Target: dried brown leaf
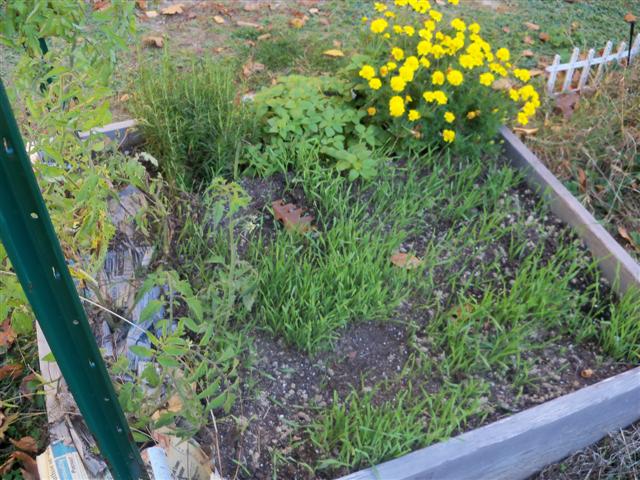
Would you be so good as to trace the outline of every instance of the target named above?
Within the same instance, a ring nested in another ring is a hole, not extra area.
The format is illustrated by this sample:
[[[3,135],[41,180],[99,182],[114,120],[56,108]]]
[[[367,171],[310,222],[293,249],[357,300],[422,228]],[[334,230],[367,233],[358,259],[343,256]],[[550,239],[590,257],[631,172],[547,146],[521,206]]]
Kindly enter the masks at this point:
[[[502,28],[503,32],[508,33],[510,33],[510,28],[507,26],[505,26]]]
[[[254,28],[259,29],[262,27],[258,24],[253,22],[250,22],[239,20],[235,22],[237,26],[241,27]]]
[[[546,42],[550,40],[550,36],[548,33],[542,32],[539,34],[539,38],[542,42]]]
[[[143,10],[146,10],[147,8],[147,0],[136,0],[136,5],[139,9]]]
[[[159,16],[159,14],[157,11],[153,10],[149,10],[145,12],[145,16],[150,19],[155,18]]]
[[[539,130],[539,128],[532,128],[514,127],[513,130],[514,132],[519,133],[526,136],[529,135],[535,135]]]
[[[213,18],[214,22],[218,24],[223,24],[226,22],[224,18],[223,17],[219,15],[215,15]]]
[[[493,82],[492,87],[495,90],[508,90],[512,88],[514,84],[512,80],[508,78],[504,77],[500,78]]]
[[[563,94],[556,97],[556,110],[559,110],[563,115],[566,120],[570,119],[574,112],[579,100],[579,95],[574,92],[570,92],[572,93]]]
[[[36,453],[38,449],[37,442],[33,437],[29,436],[25,436],[18,440],[10,439],[10,442],[18,449],[27,452],[32,453]]]
[[[637,17],[631,12],[627,12],[624,17],[624,21],[628,23],[634,23],[637,21]]]
[[[633,239],[626,228],[623,226],[619,226],[618,228],[618,232],[622,238],[628,242],[631,246],[636,247],[635,243]]]
[[[24,369],[23,365],[17,364],[9,364],[0,366],[0,380],[10,377],[15,379],[21,374]]]
[[[524,24],[529,30],[536,31],[540,30],[540,26],[537,24],[530,22],[524,22]]]
[[[163,15],[171,15],[182,14],[184,11],[184,4],[180,3],[176,3],[178,4],[171,5],[160,10]]]
[[[258,42],[259,41],[262,41],[270,39],[273,36],[269,33],[265,33],[257,37]]]
[[[301,29],[306,23],[308,19],[307,15],[302,15],[304,16],[298,17],[299,16],[294,17],[289,20],[289,25],[292,27],[297,29]]]
[[[15,332],[11,326],[10,319],[7,318],[0,326],[0,347],[10,347],[13,343],[17,337]]]
[[[587,189],[587,177],[585,171],[581,168],[579,168],[578,171],[579,188],[582,193],[585,193]]]
[[[586,368],[581,371],[580,374],[581,377],[587,379],[591,378],[594,374],[594,371],[590,368]]]
[[[254,62],[250,60],[243,67],[242,71],[244,78],[248,78],[254,74],[262,71],[265,69],[265,65],[257,62]]]
[[[394,254],[390,257],[390,261],[395,265],[402,268],[409,269],[414,269],[420,266],[422,262],[420,259],[413,255],[399,252]]]
[[[303,209],[291,204],[285,204],[283,200],[273,201],[272,204],[275,218],[283,224],[286,230],[302,232],[303,233],[310,230],[313,217],[304,213]]]
[[[341,50],[335,49],[331,49],[326,51],[325,52],[324,50],[323,55],[331,57],[343,57],[345,56],[343,52]]]
[[[16,451],[11,454],[12,457],[16,459],[21,463],[24,468],[22,472],[23,478],[28,479],[39,479],[39,475],[38,471],[37,464],[34,458],[27,454],[20,451]]]
[[[162,48],[164,45],[164,41],[163,37],[159,36],[145,36],[142,40],[144,45],[150,47],[158,48]]]
[[[525,35],[523,42],[528,45],[531,45],[535,43],[533,39],[528,35]]]
[[[177,394],[173,394],[169,399],[167,405],[167,409],[169,412],[178,413],[182,411],[183,407],[183,403],[179,395]]]
[[[527,57],[532,57],[534,56],[534,52],[533,51],[529,49],[525,49],[522,53],[522,56]]]
[[[544,70],[535,68],[537,69],[530,69],[529,72],[532,78],[540,75],[542,75],[546,72]]]

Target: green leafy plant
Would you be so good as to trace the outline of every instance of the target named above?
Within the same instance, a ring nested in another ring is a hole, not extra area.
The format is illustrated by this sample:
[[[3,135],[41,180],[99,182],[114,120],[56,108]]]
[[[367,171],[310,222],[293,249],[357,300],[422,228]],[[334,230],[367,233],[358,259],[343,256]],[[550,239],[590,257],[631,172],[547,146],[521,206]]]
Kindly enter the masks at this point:
[[[323,147],[321,151],[325,157],[338,162],[336,166],[340,171],[349,169],[352,180],[359,177],[370,178],[374,176],[381,157],[373,151],[382,144],[376,128],[364,125],[362,120],[366,113],[353,108],[348,101],[351,94],[347,84],[333,77],[308,77],[292,75],[280,79],[277,85],[264,89],[257,94],[254,101],[256,114],[262,123],[262,141],[264,145],[252,148],[248,161],[253,170],[262,175],[268,175],[279,169],[278,157],[287,144],[294,142],[311,142]]]

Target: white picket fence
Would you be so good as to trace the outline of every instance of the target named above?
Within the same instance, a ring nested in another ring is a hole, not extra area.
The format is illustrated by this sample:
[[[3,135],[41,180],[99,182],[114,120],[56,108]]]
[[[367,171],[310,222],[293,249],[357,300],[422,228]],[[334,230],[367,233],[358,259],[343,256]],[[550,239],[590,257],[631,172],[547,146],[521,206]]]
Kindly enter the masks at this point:
[[[595,57],[595,49],[590,49],[587,55],[586,59],[580,60],[580,52],[579,48],[575,48],[568,63],[560,64],[560,55],[556,55],[552,65],[545,69],[549,74],[547,86],[547,91],[550,96],[556,96],[565,93],[578,91],[583,89],[596,87],[600,81],[607,64],[614,61],[620,64],[628,58],[629,52],[626,42],[621,42],[616,53],[612,53],[613,42],[608,41],[601,57]],[[631,49],[631,59],[640,53],[640,34],[636,36]],[[559,72],[566,72],[559,91],[556,90],[557,77]],[[572,86],[575,71],[582,69],[576,88]],[[597,66],[597,70],[594,76],[590,74],[591,68]]]

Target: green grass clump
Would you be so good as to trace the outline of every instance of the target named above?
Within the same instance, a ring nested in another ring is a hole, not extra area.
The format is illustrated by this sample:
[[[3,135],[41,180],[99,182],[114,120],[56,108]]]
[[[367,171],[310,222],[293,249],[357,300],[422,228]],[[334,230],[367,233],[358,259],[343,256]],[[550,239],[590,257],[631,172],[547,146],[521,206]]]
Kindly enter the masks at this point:
[[[354,390],[342,402],[335,394],[331,406],[323,410],[306,430],[309,440],[322,454],[318,469],[347,467],[351,469],[373,465],[411,452],[416,449],[447,438],[457,429],[463,428],[469,418],[481,412],[480,398],[486,390],[483,385],[476,381],[459,384],[446,384],[436,393],[430,393],[409,384],[387,401],[376,402],[376,390],[362,394]]]
[[[461,372],[465,374],[492,371],[504,372],[511,370],[516,382],[527,378],[528,363],[522,358],[523,353],[544,346],[545,333],[552,329],[570,334],[584,326],[585,316],[581,308],[588,304],[589,292],[581,293],[572,286],[571,280],[584,273],[585,266],[579,250],[570,246],[561,250],[545,261],[537,252],[525,258],[511,282],[505,278],[503,287],[484,286],[479,294],[468,292],[459,294],[453,306],[437,315],[426,327],[427,334],[445,354],[440,366],[449,376]]]
[[[608,305],[609,312],[609,318],[600,325],[600,330],[597,336],[599,341],[606,353],[619,360],[624,360],[636,363],[640,357],[640,290],[631,288],[617,302],[613,302]]]
[[[179,64],[177,59],[165,54],[159,64],[144,64],[140,69],[133,105],[135,115],[140,121],[143,134],[147,142],[147,149],[157,157],[165,177],[171,182],[181,187],[196,188],[218,175],[237,175],[244,147],[253,130],[253,121],[248,109],[238,98],[236,67],[230,62],[200,61],[193,59],[184,66]]]

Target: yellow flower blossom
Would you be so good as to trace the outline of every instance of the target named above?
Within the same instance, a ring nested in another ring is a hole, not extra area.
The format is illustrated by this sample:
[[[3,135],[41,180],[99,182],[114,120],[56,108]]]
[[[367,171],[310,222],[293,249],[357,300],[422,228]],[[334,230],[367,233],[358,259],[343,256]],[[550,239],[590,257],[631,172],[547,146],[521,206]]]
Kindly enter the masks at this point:
[[[394,33],[398,34],[402,34],[403,33],[403,29],[402,26],[398,25],[394,25],[393,28]]]
[[[370,88],[374,90],[378,90],[381,88],[382,84],[381,80],[378,78],[372,78],[369,82],[369,84]]]
[[[430,10],[429,13],[430,17],[436,22],[440,22],[442,19],[442,13],[438,12],[434,10]]]
[[[415,28],[412,26],[408,25],[403,27],[403,30],[406,35],[410,37],[414,36],[415,32]]]
[[[383,37],[386,39],[390,39],[391,37],[390,33],[386,32],[388,33],[384,33]]]
[[[443,85],[445,80],[445,76],[443,72],[438,70],[434,71],[431,77],[432,84],[435,85]]]
[[[416,110],[410,110],[408,114],[408,119],[411,121],[416,121],[420,119],[421,117],[420,113]]]
[[[370,28],[373,33],[382,33],[386,30],[388,26],[388,22],[384,19],[382,17],[371,22]]]
[[[517,116],[517,120],[520,125],[525,126],[529,123],[529,120],[527,116],[524,112],[519,112]]]
[[[495,80],[495,76],[491,73],[487,72],[482,74],[479,77],[479,83],[482,85],[487,86],[491,86]]]
[[[431,66],[431,62],[425,57],[421,57],[420,60],[420,64],[423,68],[427,69]]]
[[[500,48],[496,53],[496,57],[500,60],[504,62],[508,62],[510,58],[510,53],[508,49],[504,48]]]
[[[448,0],[449,3],[453,5],[457,5],[459,4],[459,0]]]
[[[412,68],[405,65],[403,65],[398,71],[398,73],[401,78],[408,83],[408,82],[412,82],[414,79],[414,74],[415,70]]]
[[[403,7],[408,5],[409,1],[410,0],[395,0],[395,2],[394,2],[396,6],[400,6]]]
[[[455,29],[456,31],[460,32],[464,32],[466,29],[466,25],[464,21],[459,18],[454,18],[450,23],[451,27]]]
[[[373,116],[377,113],[377,109],[374,107],[369,107],[367,110],[367,112],[369,116]]]
[[[401,48],[395,47],[394,47],[391,52],[391,54],[397,62],[403,59],[404,57],[404,52]]]
[[[392,71],[396,69],[397,68],[397,64],[393,62],[388,62],[386,65],[388,71]]]
[[[406,83],[405,79],[400,76],[395,76],[391,78],[390,85],[392,90],[396,92],[401,92],[405,89],[406,85]]]
[[[452,130],[445,129],[442,133],[443,140],[448,143],[452,143],[455,139],[455,132]]]
[[[368,21],[368,17],[364,16],[361,19],[362,23],[366,23]]]
[[[466,116],[468,120],[472,120],[476,118],[480,115],[480,110],[477,110],[473,111],[469,111]]]
[[[396,16],[396,14],[390,10],[386,10],[388,11],[384,12],[384,16],[388,18],[395,18]]]
[[[389,107],[390,115],[394,117],[399,117],[403,115],[405,111],[405,106],[404,101],[400,96],[395,96],[390,99],[389,103]]]
[[[368,65],[364,65],[359,72],[359,76],[365,79],[366,80],[371,80],[374,76],[375,78],[375,70],[372,66]]]
[[[430,41],[424,40],[423,40],[418,43],[417,48],[417,53],[422,56],[427,55],[431,52],[432,45]]]
[[[463,81],[463,74],[458,70],[453,69],[455,70],[450,70],[447,74],[447,80],[451,85],[455,86],[459,86]]]
[[[528,82],[530,80],[531,76],[529,71],[525,69],[515,69],[513,72],[514,76],[518,79],[524,82]]]
[[[378,12],[382,12],[386,10],[387,10],[387,6],[384,4],[379,2],[375,2],[374,5],[374,9]]]
[[[512,101],[516,102],[519,101],[520,96],[519,95],[518,91],[514,89],[510,89],[509,91],[509,95]]]
[[[444,116],[444,120],[448,123],[452,123],[454,122],[456,117],[455,116],[452,112],[445,112]]]
[[[481,28],[479,24],[474,22],[468,26],[469,31],[472,33],[477,35],[480,32]]]
[[[384,66],[380,67],[380,75],[383,77],[385,77],[388,73],[389,70],[387,66],[385,64]]]
[[[412,69],[413,70],[417,70],[419,67],[419,61],[417,57],[413,56],[410,56],[406,58],[404,65],[405,66]]]

